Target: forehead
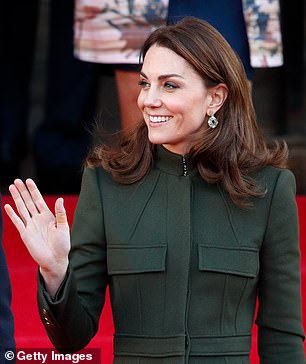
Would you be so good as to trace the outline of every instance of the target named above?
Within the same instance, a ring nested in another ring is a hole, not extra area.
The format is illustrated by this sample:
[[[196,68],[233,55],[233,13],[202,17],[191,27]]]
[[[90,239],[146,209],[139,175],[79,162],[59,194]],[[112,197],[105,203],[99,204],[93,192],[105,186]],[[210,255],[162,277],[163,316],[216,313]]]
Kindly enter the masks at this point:
[[[153,45],[147,52],[144,59],[142,67],[142,72],[146,73],[159,74],[172,74],[174,73],[182,75],[197,74],[197,73],[189,63],[185,59],[168,48],[156,45]]]

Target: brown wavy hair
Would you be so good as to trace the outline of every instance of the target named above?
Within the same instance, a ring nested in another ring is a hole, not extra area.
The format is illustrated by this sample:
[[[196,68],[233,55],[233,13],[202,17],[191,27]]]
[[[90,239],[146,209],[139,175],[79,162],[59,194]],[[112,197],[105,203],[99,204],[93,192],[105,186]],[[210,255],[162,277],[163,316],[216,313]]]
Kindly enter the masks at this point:
[[[204,125],[194,136],[193,145],[190,150],[189,155],[192,164],[196,166],[202,178],[209,183],[221,183],[234,203],[241,207],[249,205],[250,198],[264,196],[265,192],[259,189],[254,179],[251,178],[252,173],[267,166],[285,168],[287,164],[288,150],[286,143],[274,141],[273,145],[268,146],[257,124],[248,81],[242,64],[228,43],[218,31],[206,22],[192,17],[187,17],[176,24],[161,27],[154,31],[144,43],[141,54],[143,61],[148,50],[154,45],[166,47],[185,59],[198,73],[203,79],[208,89],[221,83],[225,84],[228,88],[228,96],[223,105],[215,115],[219,121],[218,127],[214,129],[207,129]],[[115,180],[123,184],[132,184],[144,178],[152,167],[154,158],[154,147],[148,138],[146,125],[143,120],[135,126],[129,133],[122,133],[119,142],[115,145],[99,144],[91,151],[86,161],[88,166],[102,166],[105,170],[110,172]]]

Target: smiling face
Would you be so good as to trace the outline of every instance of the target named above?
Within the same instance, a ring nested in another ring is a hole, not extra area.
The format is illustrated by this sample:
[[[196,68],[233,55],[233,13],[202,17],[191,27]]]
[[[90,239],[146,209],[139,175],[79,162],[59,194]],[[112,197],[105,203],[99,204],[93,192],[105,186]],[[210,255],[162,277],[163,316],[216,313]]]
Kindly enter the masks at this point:
[[[204,82],[200,75],[196,72],[186,60],[171,50],[162,46],[153,45],[148,51],[145,56],[140,77],[140,82],[141,90],[138,99],[138,105],[143,114],[144,119],[148,129],[148,136],[151,143],[156,144],[162,144],[169,150],[175,153],[182,154],[186,154],[189,150],[192,144],[192,135],[203,125],[207,112],[212,101],[212,97],[209,91],[205,86]]]

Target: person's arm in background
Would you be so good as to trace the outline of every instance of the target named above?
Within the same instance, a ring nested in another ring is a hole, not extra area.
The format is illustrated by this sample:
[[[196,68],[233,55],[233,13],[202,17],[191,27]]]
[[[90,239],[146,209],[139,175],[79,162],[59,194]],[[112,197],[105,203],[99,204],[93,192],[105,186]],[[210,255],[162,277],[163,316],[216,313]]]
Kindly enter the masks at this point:
[[[13,316],[10,305],[11,305],[11,288],[6,259],[4,251],[2,244],[2,239],[3,223],[1,209],[0,211],[0,364],[3,364],[9,362],[5,360],[5,353],[9,351],[15,351],[14,329],[14,325]],[[1,201],[1,195],[0,197],[0,203]]]

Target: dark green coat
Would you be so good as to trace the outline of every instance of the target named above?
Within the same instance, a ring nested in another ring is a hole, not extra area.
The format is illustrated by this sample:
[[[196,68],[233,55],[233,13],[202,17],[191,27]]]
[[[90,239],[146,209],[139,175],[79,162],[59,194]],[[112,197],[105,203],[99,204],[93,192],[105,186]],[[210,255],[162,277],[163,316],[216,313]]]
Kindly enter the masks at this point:
[[[72,236],[71,264],[67,277],[53,302],[39,282],[39,305],[42,320],[54,345],[63,352],[79,350],[87,344],[97,331],[99,317],[103,306],[106,286],[109,285],[115,326],[114,346],[115,356],[114,363],[135,364],[178,364],[182,363],[229,364],[249,364],[252,325],[257,295],[259,299],[259,312],[257,316],[259,349],[262,364],[304,364],[303,336],[300,295],[300,263],[297,214],[294,177],[290,171],[267,167],[255,176],[260,186],[268,190],[265,198],[254,200],[254,208],[244,211],[235,206],[221,187],[205,183],[196,171],[187,166],[188,175],[184,177],[183,158],[158,146],[156,162],[149,175],[140,183],[128,186],[116,184],[102,169],[87,169],[84,174],[82,188],[75,214]]]

